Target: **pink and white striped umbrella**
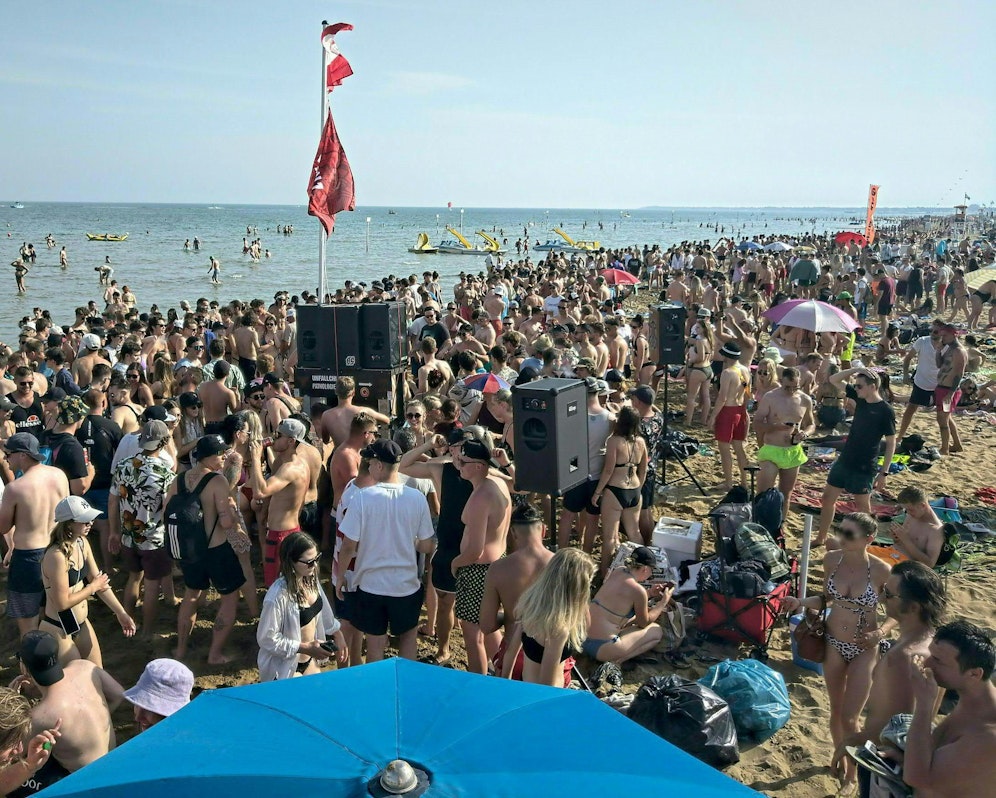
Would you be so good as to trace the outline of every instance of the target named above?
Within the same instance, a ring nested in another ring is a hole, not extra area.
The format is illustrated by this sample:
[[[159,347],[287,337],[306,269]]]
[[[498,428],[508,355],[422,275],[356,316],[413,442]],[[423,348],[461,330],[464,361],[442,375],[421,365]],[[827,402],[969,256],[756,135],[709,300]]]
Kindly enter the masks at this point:
[[[862,325],[844,311],[830,304],[816,300],[806,299],[798,299],[784,302],[763,312],[763,316],[778,324],[795,327],[814,332],[831,332],[850,333]]]

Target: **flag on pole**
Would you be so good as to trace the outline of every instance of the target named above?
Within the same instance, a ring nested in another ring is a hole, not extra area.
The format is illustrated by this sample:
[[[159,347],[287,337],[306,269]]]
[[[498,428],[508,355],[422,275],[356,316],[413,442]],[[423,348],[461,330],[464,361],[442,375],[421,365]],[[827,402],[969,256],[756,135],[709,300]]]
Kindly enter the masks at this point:
[[[865,237],[869,245],[873,243],[875,238],[874,215],[877,205],[877,200],[879,189],[879,185],[869,185],[869,192],[866,219]]]
[[[334,214],[344,210],[355,210],[355,192],[353,176],[347,159],[338,136],[331,112],[328,115],[314,163],[308,189],[309,197],[308,214],[319,218],[327,236],[334,228]]]
[[[347,59],[341,53],[335,42],[335,35],[341,31],[353,31],[353,25],[346,23],[337,23],[325,27],[322,32],[321,42],[328,55],[328,63],[326,77],[326,91],[330,92],[341,84],[343,80],[354,73]]]

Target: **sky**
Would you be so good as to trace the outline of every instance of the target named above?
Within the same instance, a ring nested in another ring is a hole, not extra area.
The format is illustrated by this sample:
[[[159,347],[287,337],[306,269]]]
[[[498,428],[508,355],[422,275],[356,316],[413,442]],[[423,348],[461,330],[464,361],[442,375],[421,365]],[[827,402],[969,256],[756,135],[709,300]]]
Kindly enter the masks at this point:
[[[243,2],[5,2],[0,33],[0,195],[24,201],[179,202],[303,204],[321,126],[321,21],[348,22],[356,27],[336,38],[356,73],[330,95],[335,121],[354,173],[358,204],[388,206],[635,208],[646,206],[862,206],[871,182],[881,185],[879,207],[950,207],[967,194],[975,204],[996,202],[996,48],[983,37],[996,28],[996,4],[989,0],[833,2],[625,0],[609,3],[586,0],[396,0]]]

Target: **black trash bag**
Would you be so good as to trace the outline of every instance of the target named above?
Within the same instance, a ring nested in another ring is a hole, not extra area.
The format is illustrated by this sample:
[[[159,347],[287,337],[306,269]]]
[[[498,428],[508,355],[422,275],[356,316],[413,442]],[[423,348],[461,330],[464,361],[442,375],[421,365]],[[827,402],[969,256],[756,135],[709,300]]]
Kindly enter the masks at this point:
[[[739,762],[737,733],[732,714],[726,702],[708,687],[671,674],[667,677],[655,676],[648,680],[639,690],[628,711],[628,717],[669,742],[718,770]]]

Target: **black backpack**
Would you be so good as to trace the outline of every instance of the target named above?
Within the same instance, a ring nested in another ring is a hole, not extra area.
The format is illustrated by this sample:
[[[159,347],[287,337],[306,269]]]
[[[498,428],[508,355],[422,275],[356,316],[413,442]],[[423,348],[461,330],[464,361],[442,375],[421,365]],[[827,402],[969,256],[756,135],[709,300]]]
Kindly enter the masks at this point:
[[[183,473],[177,478],[178,491],[167,503],[164,513],[167,546],[173,559],[189,563],[199,562],[206,554],[210,538],[217,524],[217,517],[209,535],[205,529],[203,509],[200,500],[200,494],[210,480],[217,475],[209,473],[202,478],[193,491],[188,491]]]

